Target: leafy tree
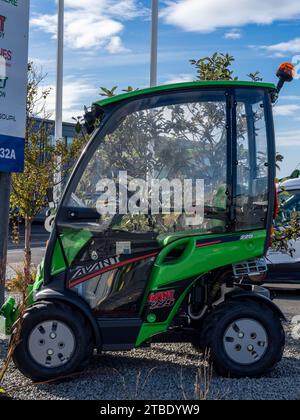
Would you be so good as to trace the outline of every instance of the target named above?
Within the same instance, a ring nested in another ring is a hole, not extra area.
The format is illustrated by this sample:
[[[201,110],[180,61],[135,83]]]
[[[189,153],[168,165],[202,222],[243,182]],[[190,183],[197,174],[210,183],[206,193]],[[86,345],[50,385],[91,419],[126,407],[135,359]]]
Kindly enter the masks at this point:
[[[211,57],[207,57],[196,60],[190,60],[190,62],[196,69],[197,75],[197,79],[204,80],[237,80],[237,77],[233,76],[234,71],[230,68],[235,60],[233,56],[216,52]]]
[[[31,237],[32,223],[35,218],[42,210],[46,204],[46,200],[47,190],[54,187],[54,175],[58,170],[62,170],[62,180],[64,181],[68,174],[70,167],[70,162],[74,162],[82,148],[82,140],[76,139],[70,150],[66,145],[62,139],[55,145],[51,142],[49,128],[46,121],[49,117],[46,111],[46,101],[51,90],[42,88],[42,83],[45,76],[38,71],[32,63],[28,63],[27,115],[25,143],[25,168],[24,173],[12,175],[12,182],[11,205],[12,213],[17,212],[20,218],[24,220],[25,228],[24,273],[25,286],[33,280],[31,277]]]
[[[118,86],[114,86],[112,89],[108,89],[104,87],[100,87],[101,91],[100,95],[103,96],[107,97],[111,97],[115,96],[116,92],[118,88]]]
[[[261,76],[259,71],[258,71],[251,73],[247,75],[252,81],[257,82],[262,82],[263,80],[263,78]]]
[[[275,228],[274,228],[272,248],[276,251],[279,251],[288,254],[293,257],[295,250],[294,245],[300,236],[300,215],[297,211],[291,215],[291,219],[285,222],[279,217]],[[279,213],[282,213],[282,206]]]

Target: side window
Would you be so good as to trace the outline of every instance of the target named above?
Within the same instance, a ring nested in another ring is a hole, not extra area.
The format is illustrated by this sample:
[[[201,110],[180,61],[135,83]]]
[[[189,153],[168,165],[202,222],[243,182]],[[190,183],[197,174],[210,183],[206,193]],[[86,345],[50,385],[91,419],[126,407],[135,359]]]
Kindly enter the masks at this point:
[[[165,98],[151,98],[124,106],[115,122],[115,126],[105,136],[88,164],[70,198],[67,206],[97,210],[102,216],[99,221],[100,229],[108,229],[140,233],[152,231],[162,234],[191,230],[199,232],[226,231],[227,203],[227,110],[225,93],[216,91],[171,95]],[[202,214],[197,213],[202,207]],[[109,194],[115,197],[112,201]],[[186,102],[187,96],[191,102]]]
[[[268,206],[268,153],[267,132],[265,110],[264,93],[255,92],[240,90],[237,94],[237,159],[238,163],[237,170],[237,197],[236,201],[237,229],[242,230],[259,229],[265,227],[265,223]]]

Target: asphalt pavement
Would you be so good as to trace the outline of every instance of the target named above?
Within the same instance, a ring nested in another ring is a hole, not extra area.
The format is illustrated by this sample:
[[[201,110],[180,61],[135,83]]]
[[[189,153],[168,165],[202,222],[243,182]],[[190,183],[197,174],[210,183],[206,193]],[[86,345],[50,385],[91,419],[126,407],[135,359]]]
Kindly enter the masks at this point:
[[[20,235],[18,243],[14,243],[12,239],[12,232],[10,227],[9,236],[8,247],[7,270],[7,278],[10,279],[14,274],[16,269],[20,268],[22,266],[24,255],[24,225],[20,224]],[[43,224],[32,224],[32,263],[35,267],[40,263],[43,258],[45,253],[46,243],[49,238],[49,233],[45,230]]]
[[[45,247],[46,242],[49,238],[49,234],[44,228],[43,224],[34,223],[32,226],[32,248],[41,248]],[[19,230],[20,234],[20,237],[18,243],[13,243],[12,230],[10,226],[8,248],[10,250],[15,250],[24,249],[24,225],[20,224]]]

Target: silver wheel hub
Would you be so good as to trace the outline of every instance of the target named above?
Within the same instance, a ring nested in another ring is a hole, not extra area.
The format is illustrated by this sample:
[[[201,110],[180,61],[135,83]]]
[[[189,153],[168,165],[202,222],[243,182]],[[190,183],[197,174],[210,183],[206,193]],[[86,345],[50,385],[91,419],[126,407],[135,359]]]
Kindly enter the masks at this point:
[[[52,320],[44,322],[36,326],[32,331],[29,337],[28,344],[28,348],[30,355],[34,361],[42,367],[55,368],[65,365],[72,357],[75,349],[75,339],[72,330],[65,324],[59,321]]]
[[[226,354],[234,362],[243,365],[250,365],[258,362],[263,358],[268,348],[268,336],[265,329],[261,323],[253,319],[241,319],[232,323],[225,332],[223,342]]]

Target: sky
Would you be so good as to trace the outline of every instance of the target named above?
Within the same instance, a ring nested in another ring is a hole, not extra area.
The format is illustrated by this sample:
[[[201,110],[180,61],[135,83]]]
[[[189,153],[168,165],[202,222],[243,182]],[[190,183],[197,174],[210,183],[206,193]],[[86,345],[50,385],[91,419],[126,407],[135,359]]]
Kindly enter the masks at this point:
[[[276,69],[281,62],[292,61],[296,65],[297,73],[295,82],[286,85],[275,110],[275,125],[277,136],[277,151],[285,157],[280,176],[288,176],[300,163],[300,0],[263,0],[211,0],[207,1],[193,0],[160,0],[159,34],[159,55],[158,80],[159,84],[195,80],[195,71],[188,60],[201,58],[216,52],[229,53],[235,57],[233,68],[238,79],[245,80],[250,72],[260,71],[265,82],[276,82]],[[69,121],[74,117],[82,115],[84,105],[90,106],[94,101],[99,99],[101,85],[108,88],[119,85],[119,93],[129,85],[139,88],[148,87],[149,81],[150,51],[150,0],[65,0],[65,51],[64,74],[64,120]],[[48,112],[54,115],[56,42],[56,0],[31,0],[30,43],[29,52],[30,58],[45,75],[44,86],[52,89],[47,105]]]

